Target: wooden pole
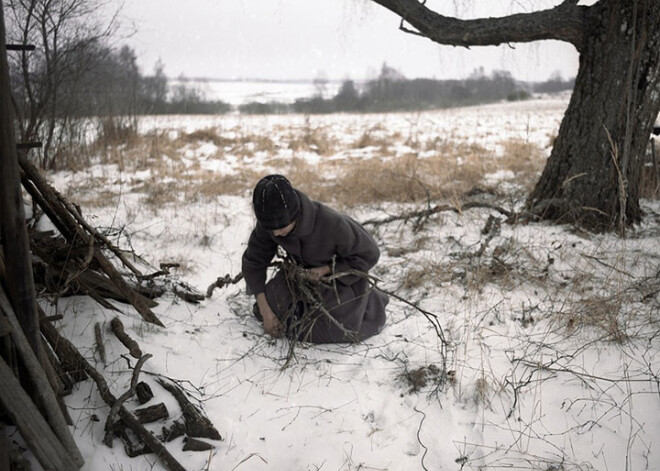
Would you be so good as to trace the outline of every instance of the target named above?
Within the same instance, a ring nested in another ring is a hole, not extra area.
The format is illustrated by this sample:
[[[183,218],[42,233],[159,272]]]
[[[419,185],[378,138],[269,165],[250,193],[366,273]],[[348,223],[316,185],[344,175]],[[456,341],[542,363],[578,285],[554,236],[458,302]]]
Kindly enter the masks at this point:
[[[0,232],[6,269],[6,282],[10,299],[21,326],[33,351],[40,357],[40,335],[36,297],[31,261],[29,242],[27,232],[25,214],[22,197],[14,131],[15,125],[11,100],[5,35],[4,8],[0,6]]]
[[[10,470],[10,461],[9,457],[10,449],[9,443],[4,423],[0,421],[0,470]]]
[[[0,403],[5,409],[39,462],[46,469],[57,471],[71,471],[79,468],[57,438],[39,412],[37,408],[25,392],[9,367],[1,357],[0,360],[0,377],[4,379],[0,383]]]
[[[55,434],[72,460],[77,465],[76,470],[83,465],[84,461],[66,422],[65,418],[60,409],[59,404],[48,379],[36,355],[30,347],[20,327],[8,300],[5,296],[2,287],[0,287],[0,317],[3,312],[11,328],[11,335],[15,345],[35,386],[34,394],[44,406],[48,420]]]

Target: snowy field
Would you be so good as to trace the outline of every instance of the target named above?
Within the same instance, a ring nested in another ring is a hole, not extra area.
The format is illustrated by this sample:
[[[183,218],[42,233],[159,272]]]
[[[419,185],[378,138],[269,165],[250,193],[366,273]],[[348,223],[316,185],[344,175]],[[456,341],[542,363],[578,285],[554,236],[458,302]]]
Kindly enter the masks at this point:
[[[368,226],[381,246],[382,257],[374,272],[383,287],[435,315],[443,331],[437,332],[424,314],[396,298],[389,303],[387,327],[377,336],[357,345],[299,345],[286,369],[288,341],[268,338],[251,314],[252,299],[245,295],[243,284],[221,288],[200,304],[189,304],[168,293],[154,310],[166,328],[147,325],[133,309],[119,304],[127,331],[151,357],[141,376],[170,410],[170,421],[148,425],[156,434],[182,414],[174,399],[155,382],[153,373],[180,381],[224,437],[211,452],[184,452],[181,438],[166,446],[188,470],[543,470],[660,470],[660,243],[660,203],[644,200],[645,220],[624,239],[546,224],[508,224],[498,212],[482,209],[437,213],[419,225],[412,221]],[[364,221],[427,207],[424,198],[387,200],[388,182],[400,181],[389,174],[373,174],[362,180],[341,170],[390,167],[347,167],[355,163],[391,165],[414,154],[417,172],[412,175],[427,186],[437,203],[489,202],[510,209],[520,208],[531,179],[497,162],[511,164],[511,141],[535,149],[536,169],[542,168],[566,105],[566,99],[547,99],[413,114],[302,116],[155,117],[141,120],[141,133],[152,138],[140,155],[124,148],[117,157],[77,171],[52,174],[53,185],[82,205],[88,220],[100,228],[116,228],[112,239],[135,252],[156,268],[161,261],[181,264],[175,276],[203,291],[219,276],[239,273],[241,256],[254,221],[250,205],[250,189],[260,176],[275,171],[291,175],[293,184]],[[126,350],[107,329],[116,314],[81,296],[44,304],[50,314],[64,314],[60,329],[105,376],[117,397],[128,388],[131,377]],[[112,450],[101,443],[107,408],[90,380],[67,397],[87,470],[164,470],[153,454],[129,459],[118,440]],[[340,199],[339,182],[370,181],[382,198]],[[460,153],[477,147],[484,160],[468,185],[459,186],[460,167],[476,164]],[[445,174],[428,177],[426,162],[441,162],[445,150],[454,156],[441,185],[431,186]],[[94,353],[94,322],[103,324],[108,361],[105,367]],[[468,196],[461,190],[474,186],[485,189]],[[165,139],[179,139],[180,145],[164,148]],[[208,181],[225,190],[202,191]],[[140,407],[131,399],[128,409]]]
[[[187,86],[196,88],[209,100],[220,100],[235,106],[252,102],[268,103],[272,102],[291,103],[300,98],[308,98],[321,94],[325,99],[335,96],[341,86],[340,82],[334,81],[327,81],[317,85],[310,81],[279,81],[229,80],[188,80],[182,81],[175,79],[170,81],[170,86],[174,87],[182,82]]]

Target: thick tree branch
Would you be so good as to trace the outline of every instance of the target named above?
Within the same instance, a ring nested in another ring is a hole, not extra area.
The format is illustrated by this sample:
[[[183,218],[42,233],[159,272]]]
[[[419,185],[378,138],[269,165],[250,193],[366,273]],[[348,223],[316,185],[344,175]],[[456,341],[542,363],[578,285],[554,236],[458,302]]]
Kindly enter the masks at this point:
[[[482,46],[518,42],[530,42],[540,40],[557,40],[569,42],[580,51],[585,33],[585,14],[590,7],[578,6],[576,0],[567,0],[554,8],[530,13],[523,13],[495,18],[484,18],[468,20],[462,20],[441,15],[431,10],[418,0],[372,0],[396,14],[418,31],[411,31],[401,26],[403,30],[424,36],[440,44],[458,46]]]

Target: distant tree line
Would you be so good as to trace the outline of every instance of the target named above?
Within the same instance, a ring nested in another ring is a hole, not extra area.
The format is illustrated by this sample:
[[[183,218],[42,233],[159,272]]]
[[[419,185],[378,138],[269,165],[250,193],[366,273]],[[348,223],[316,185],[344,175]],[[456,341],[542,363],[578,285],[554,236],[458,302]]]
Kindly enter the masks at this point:
[[[138,116],[146,114],[218,114],[233,111],[231,106],[219,100],[209,100],[200,84],[182,77],[171,83],[165,74],[163,62],[157,61],[151,74],[143,73],[138,66],[135,51],[128,46],[116,47],[117,15],[101,17],[97,13],[107,6],[105,0],[2,0],[6,15],[8,44],[34,44],[35,51],[12,52],[8,55],[19,139],[23,142],[40,141],[43,147],[29,153],[43,168],[53,168],[64,158],[89,143],[91,135],[99,142],[125,142],[137,132]],[[248,103],[238,107],[238,112],[250,114],[291,113],[375,112],[405,110],[417,110],[474,104],[506,99],[515,100],[528,98],[532,92],[552,92],[571,88],[572,82],[564,81],[557,75],[537,87],[516,82],[508,72],[497,71],[488,76],[480,68],[465,80],[407,79],[393,68],[383,65],[378,77],[359,85],[347,79],[334,97],[324,98],[324,80],[315,81],[317,92],[315,96],[297,100],[293,103]]]
[[[299,99],[292,104],[251,102],[238,107],[239,112],[249,114],[299,113],[312,114],[342,112],[378,112],[423,110],[472,105],[506,100],[513,101],[529,99],[533,93],[554,93],[571,89],[575,80],[564,80],[558,73],[554,73],[546,82],[526,83],[515,80],[508,71],[495,71],[487,76],[482,68],[477,69],[465,80],[407,79],[393,68],[383,65],[379,77],[368,81],[359,88],[352,79],[344,81],[336,95],[331,98],[324,98],[321,92],[312,97]]]
[[[54,168],[64,153],[74,152],[89,141],[89,137],[125,140],[131,133],[137,133],[137,115],[148,113],[219,113],[228,111],[230,107],[225,103],[207,100],[201,90],[182,81],[170,90],[161,62],[157,63],[153,75],[142,74],[137,64],[135,51],[126,46],[120,48],[115,45],[118,28],[117,15],[103,16],[98,13],[108,6],[106,0],[3,0],[6,24],[7,43],[36,46],[33,51],[13,52],[8,55],[19,140],[23,142],[41,141],[42,147],[29,153],[44,168]],[[90,124],[97,128],[90,134]]]

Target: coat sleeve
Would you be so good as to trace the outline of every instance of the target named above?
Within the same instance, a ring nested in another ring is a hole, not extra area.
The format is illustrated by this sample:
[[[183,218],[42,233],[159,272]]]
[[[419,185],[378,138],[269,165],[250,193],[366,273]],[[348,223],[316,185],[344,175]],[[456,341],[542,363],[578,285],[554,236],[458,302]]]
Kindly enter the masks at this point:
[[[257,225],[251,234],[245,251],[242,258],[242,271],[247,287],[247,294],[258,294],[264,292],[267,276],[267,269],[277,251],[277,244],[270,236],[267,232]]]
[[[345,216],[337,226],[337,238],[338,242],[336,248],[337,258],[335,262],[334,269],[336,273],[345,272],[352,269],[367,273],[377,262],[380,256],[380,252],[376,243],[372,236],[357,222]],[[351,285],[362,278],[358,275],[348,275],[337,278],[339,282],[345,285]]]

